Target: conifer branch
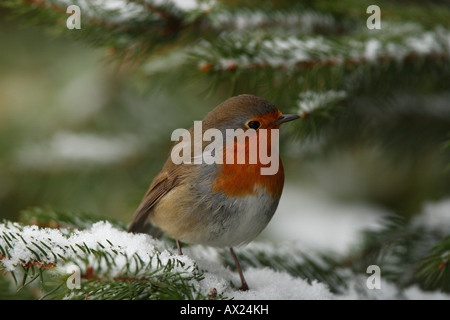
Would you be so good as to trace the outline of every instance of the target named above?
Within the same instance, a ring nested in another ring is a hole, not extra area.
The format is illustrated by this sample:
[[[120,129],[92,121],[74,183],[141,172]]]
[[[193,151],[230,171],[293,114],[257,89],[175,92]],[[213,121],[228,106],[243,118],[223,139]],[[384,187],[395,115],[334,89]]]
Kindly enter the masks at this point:
[[[174,256],[166,251],[162,252],[151,246],[150,238],[147,251],[135,251],[123,244],[117,245],[110,240],[102,237],[102,232],[115,233],[110,224],[97,223],[97,231],[89,231],[81,232],[76,230],[41,228],[34,226],[23,226],[17,223],[6,222],[0,225],[0,268],[5,272],[9,272],[20,290],[40,280],[43,297],[52,297],[80,299],[85,297],[103,299],[160,299],[164,298],[189,299],[207,298],[195,284],[202,279],[202,275],[191,260]],[[75,290],[64,285],[68,277],[65,273],[65,268],[70,265],[76,265],[80,271],[80,276],[82,280],[82,290]],[[56,279],[56,284],[48,284],[47,277]],[[123,231],[118,231],[130,238],[135,237]]]
[[[438,289],[444,292],[450,292],[450,235],[448,235],[433,246],[430,253],[420,262],[420,269],[417,274],[417,278],[421,281],[423,281],[423,287],[429,290]]]
[[[230,71],[238,68],[243,69],[277,68],[290,71],[294,68],[310,68],[320,65],[331,67],[338,65],[353,66],[360,64],[375,63],[392,60],[398,62],[428,58],[447,61],[450,56],[450,50],[446,40],[450,32],[439,28],[433,31],[426,31],[415,25],[408,27],[393,24],[385,26],[385,30],[371,31],[377,35],[376,40],[369,31],[347,35],[336,38],[325,38],[321,36],[307,37],[290,36],[278,37],[271,35],[263,35],[247,32],[225,34],[217,40],[203,42],[192,50],[192,57],[199,62],[199,71]],[[430,44],[426,47],[420,44],[426,41]]]

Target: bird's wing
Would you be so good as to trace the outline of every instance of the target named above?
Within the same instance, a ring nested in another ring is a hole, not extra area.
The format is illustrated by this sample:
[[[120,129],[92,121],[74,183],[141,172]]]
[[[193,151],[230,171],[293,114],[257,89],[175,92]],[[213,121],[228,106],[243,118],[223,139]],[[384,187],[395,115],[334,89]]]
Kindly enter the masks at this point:
[[[159,237],[162,232],[155,227],[151,225],[148,220],[151,211],[155,204],[175,187],[181,183],[181,176],[179,168],[176,167],[171,170],[162,170],[154,179],[148,190],[134,214],[128,229],[128,232],[143,232],[153,234],[151,235]]]

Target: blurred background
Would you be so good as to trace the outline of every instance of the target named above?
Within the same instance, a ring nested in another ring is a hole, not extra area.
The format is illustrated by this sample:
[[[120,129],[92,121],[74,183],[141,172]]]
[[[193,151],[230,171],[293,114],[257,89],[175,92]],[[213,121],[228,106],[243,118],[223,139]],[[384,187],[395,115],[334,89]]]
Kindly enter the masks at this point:
[[[21,210],[31,206],[49,206],[65,210],[86,211],[122,219],[128,221],[154,176],[159,171],[168,155],[171,144],[170,135],[175,128],[187,128],[199,119],[219,101],[220,97],[206,99],[200,94],[201,88],[196,88],[197,94],[189,86],[172,89],[145,92],[137,86],[135,76],[126,66],[119,68],[110,61],[109,53],[103,49],[94,49],[75,41],[55,38],[38,27],[23,26],[24,20],[6,19],[12,12],[3,8],[0,12],[0,155],[0,217],[15,220]]]
[[[290,1],[263,1],[262,10],[253,17],[251,5],[244,6],[237,1],[232,13],[210,20],[224,28],[233,28],[232,36],[246,28],[307,38],[330,39],[341,45],[351,44],[360,38],[365,47],[361,49],[366,59],[339,64],[320,54],[313,59],[329,61],[314,67],[298,64],[266,72],[239,66],[243,60],[233,59],[234,50],[221,60],[206,60],[205,51],[197,51],[193,68],[180,67],[179,57],[171,54],[170,45],[144,63],[116,58],[116,48],[92,45],[67,36],[56,36],[52,29],[30,24],[30,16],[15,14],[14,8],[0,7],[0,218],[17,220],[21,211],[30,207],[50,207],[67,211],[83,211],[128,222],[153,178],[169,154],[171,132],[177,128],[188,128],[219,103],[234,94],[253,93],[272,101],[284,112],[297,112],[305,118],[282,129],[281,146],[287,181],[278,213],[262,237],[277,237],[284,240],[295,239],[314,245],[338,249],[346,246],[355,229],[377,227],[381,218],[393,214],[409,219],[423,212],[430,203],[445,201],[450,191],[450,150],[446,145],[450,139],[449,7],[442,1],[390,1],[381,3],[383,34],[370,33],[366,26],[368,2],[345,1],[345,6],[332,1],[302,2],[309,17],[309,27],[290,16]],[[416,51],[401,55],[403,47],[386,44],[389,55],[378,56],[379,60],[369,60],[376,53],[377,39],[381,42],[386,33],[392,33],[384,19],[404,27],[408,36],[419,31],[432,37],[437,33],[443,42],[442,51],[427,51],[436,44],[419,38],[411,47]],[[329,90],[346,90],[346,98],[330,104],[303,107],[314,98],[300,94],[309,90],[323,92]],[[267,30],[263,22],[274,13],[271,22],[282,21],[288,25],[288,31]],[[230,47],[238,46],[236,38],[223,36],[222,41],[233,41]],[[250,43],[244,36],[239,58]],[[202,40],[212,41],[213,31]],[[296,7],[294,15],[304,9]]]

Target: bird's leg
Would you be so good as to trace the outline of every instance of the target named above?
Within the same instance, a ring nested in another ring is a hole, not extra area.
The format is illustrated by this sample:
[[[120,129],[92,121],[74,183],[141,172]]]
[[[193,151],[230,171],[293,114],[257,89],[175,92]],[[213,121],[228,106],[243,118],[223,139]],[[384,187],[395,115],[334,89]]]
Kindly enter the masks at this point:
[[[177,249],[178,247],[178,253],[179,255],[183,255],[181,247],[181,245],[178,239],[176,239]]]
[[[240,290],[245,291],[249,290],[249,288],[243,274],[241,267],[237,258],[234,252],[233,248],[230,247],[230,251],[236,266],[238,272],[241,280],[242,286],[241,284]]]

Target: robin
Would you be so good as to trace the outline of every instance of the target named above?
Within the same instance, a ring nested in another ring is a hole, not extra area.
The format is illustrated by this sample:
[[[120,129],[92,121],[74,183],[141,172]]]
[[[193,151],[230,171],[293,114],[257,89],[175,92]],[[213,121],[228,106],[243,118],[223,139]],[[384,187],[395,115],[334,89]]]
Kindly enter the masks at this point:
[[[170,156],[161,171],[157,174],[133,216],[128,231],[146,233],[158,238],[164,233],[175,239],[178,247],[178,254],[182,254],[180,241],[193,244],[200,244],[218,247],[229,247],[242,283],[241,290],[248,290],[248,286],[234,251],[233,247],[246,244],[251,241],[267,226],[278,206],[284,184],[284,173],[282,164],[277,153],[279,163],[278,170],[273,174],[262,174],[261,169],[269,164],[258,161],[254,163],[230,163],[226,161],[226,153],[239,148],[237,140],[233,138],[221,151],[224,161],[211,163],[183,163],[175,164]],[[225,132],[228,129],[255,130],[257,137],[263,129],[279,129],[280,125],[286,122],[298,119],[299,115],[283,115],[272,103],[253,95],[240,95],[228,99],[209,112],[202,121],[202,132],[212,128]],[[265,143],[268,148],[273,147],[270,133]],[[250,139],[246,139],[244,149],[248,154]],[[205,149],[205,142],[201,148]]]

